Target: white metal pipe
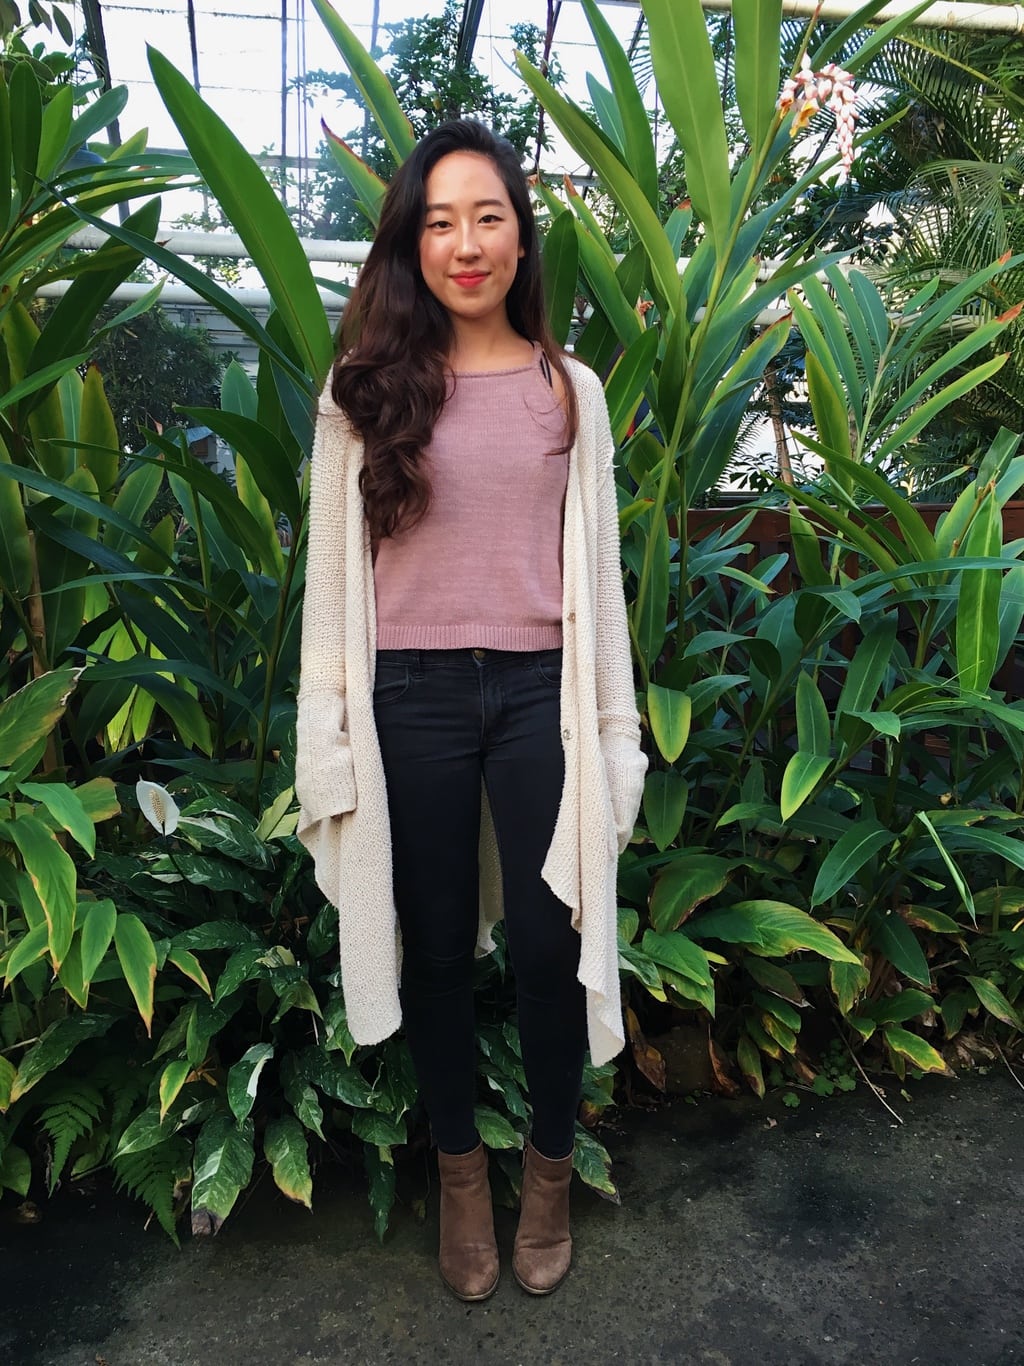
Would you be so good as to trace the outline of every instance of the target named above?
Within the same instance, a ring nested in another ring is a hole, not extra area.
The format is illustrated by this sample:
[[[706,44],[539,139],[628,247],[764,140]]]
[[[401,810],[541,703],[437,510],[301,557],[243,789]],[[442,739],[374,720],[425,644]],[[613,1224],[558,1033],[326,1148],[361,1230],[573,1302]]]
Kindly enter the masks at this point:
[[[238,258],[248,257],[249,252],[239,236],[227,233],[172,231],[160,230],[155,238],[158,244],[178,255],[219,256]],[[366,260],[371,244],[365,241],[353,242],[300,238],[300,243],[308,260],[349,264],[360,264]],[[74,233],[67,244],[74,249],[99,249],[112,239],[101,230],[89,227]]]
[[[1024,6],[1017,4],[988,5],[956,0],[950,3],[935,3],[913,20],[912,27],[1017,35],[1024,33]],[[863,0],[825,0],[819,5],[816,0],[783,0],[783,15],[787,17],[809,18],[817,14],[823,21],[840,22],[852,17],[862,6]],[[869,20],[871,24],[877,25],[906,14],[913,7],[913,0],[893,0]],[[699,0],[705,10],[728,13],[732,11],[732,0]],[[603,0],[603,3],[621,4],[637,8],[640,0]]]
[[[164,285],[159,298],[160,303],[175,306],[192,306],[210,309],[215,307],[195,291],[185,285],[169,283]],[[229,292],[235,301],[250,310],[268,310],[273,302],[267,289],[232,287]],[[153,289],[153,282],[126,282],[117,287],[108,298],[111,303],[128,303],[136,301]],[[344,305],[343,297],[321,287],[318,291],[327,313],[340,314]],[[41,286],[37,292],[38,296],[46,298],[58,298],[63,296],[70,286],[71,281],[59,280]]]

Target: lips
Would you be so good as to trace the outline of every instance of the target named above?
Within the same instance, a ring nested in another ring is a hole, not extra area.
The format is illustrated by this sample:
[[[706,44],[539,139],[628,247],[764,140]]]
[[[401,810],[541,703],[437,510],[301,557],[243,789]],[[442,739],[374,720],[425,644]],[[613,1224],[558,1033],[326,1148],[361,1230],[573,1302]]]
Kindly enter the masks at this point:
[[[452,280],[458,285],[465,288],[472,287],[479,284],[487,278],[486,272],[465,272],[451,276]]]

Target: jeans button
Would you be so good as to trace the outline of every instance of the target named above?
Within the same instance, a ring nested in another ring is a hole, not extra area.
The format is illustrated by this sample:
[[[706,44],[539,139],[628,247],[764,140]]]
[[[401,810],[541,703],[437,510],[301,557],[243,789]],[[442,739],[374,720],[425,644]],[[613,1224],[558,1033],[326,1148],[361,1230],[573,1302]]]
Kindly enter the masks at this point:
[[[474,659],[478,660],[483,660],[486,656],[486,650],[479,648],[474,648],[472,652]]]

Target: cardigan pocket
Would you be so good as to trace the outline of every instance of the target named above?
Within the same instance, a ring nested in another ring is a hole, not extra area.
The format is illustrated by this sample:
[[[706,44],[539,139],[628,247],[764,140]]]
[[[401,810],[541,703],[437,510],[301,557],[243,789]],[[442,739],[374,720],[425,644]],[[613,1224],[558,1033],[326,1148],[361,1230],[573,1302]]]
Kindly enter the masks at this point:
[[[625,850],[633,833],[643,794],[644,778],[648,765],[647,757],[632,739],[613,732],[601,732],[600,741],[614,822],[618,855]]]
[[[352,747],[345,728],[345,701],[340,694],[332,692],[299,696],[297,716],[295,788],[301,809],[299,831],[326,817],[344,814],[355,808],[357,795]]]

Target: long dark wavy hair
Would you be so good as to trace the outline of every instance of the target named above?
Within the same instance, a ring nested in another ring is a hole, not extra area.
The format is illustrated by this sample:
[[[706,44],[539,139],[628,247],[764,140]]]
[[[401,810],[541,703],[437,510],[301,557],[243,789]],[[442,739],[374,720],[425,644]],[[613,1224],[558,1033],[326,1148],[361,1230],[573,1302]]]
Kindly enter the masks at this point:
[[[422,457],[451,386],[446,363],[455,336],[449,315],[424,283],[419,266],[419,244],[425,218],[425,181],[436,163],[451,152],[474,152],[488,157],[502,180],[517,218],[522,255],[506,301],[509,322],[525,339],[539,343],[564,383],[566,414],[565,440],[557,453],[567,453],[575,439],[578,417],[576,399],[561,350],[551,335],[545,309],[538,239],[525,175],[513,146],[474,120],[447,121],[420,141],[394,176],[384,197],[378,232],[345,311],[331,391],[364,443],[364,462],[359,482],[371,535],[375,542],[415,525],[427,511],[432,494]]]

